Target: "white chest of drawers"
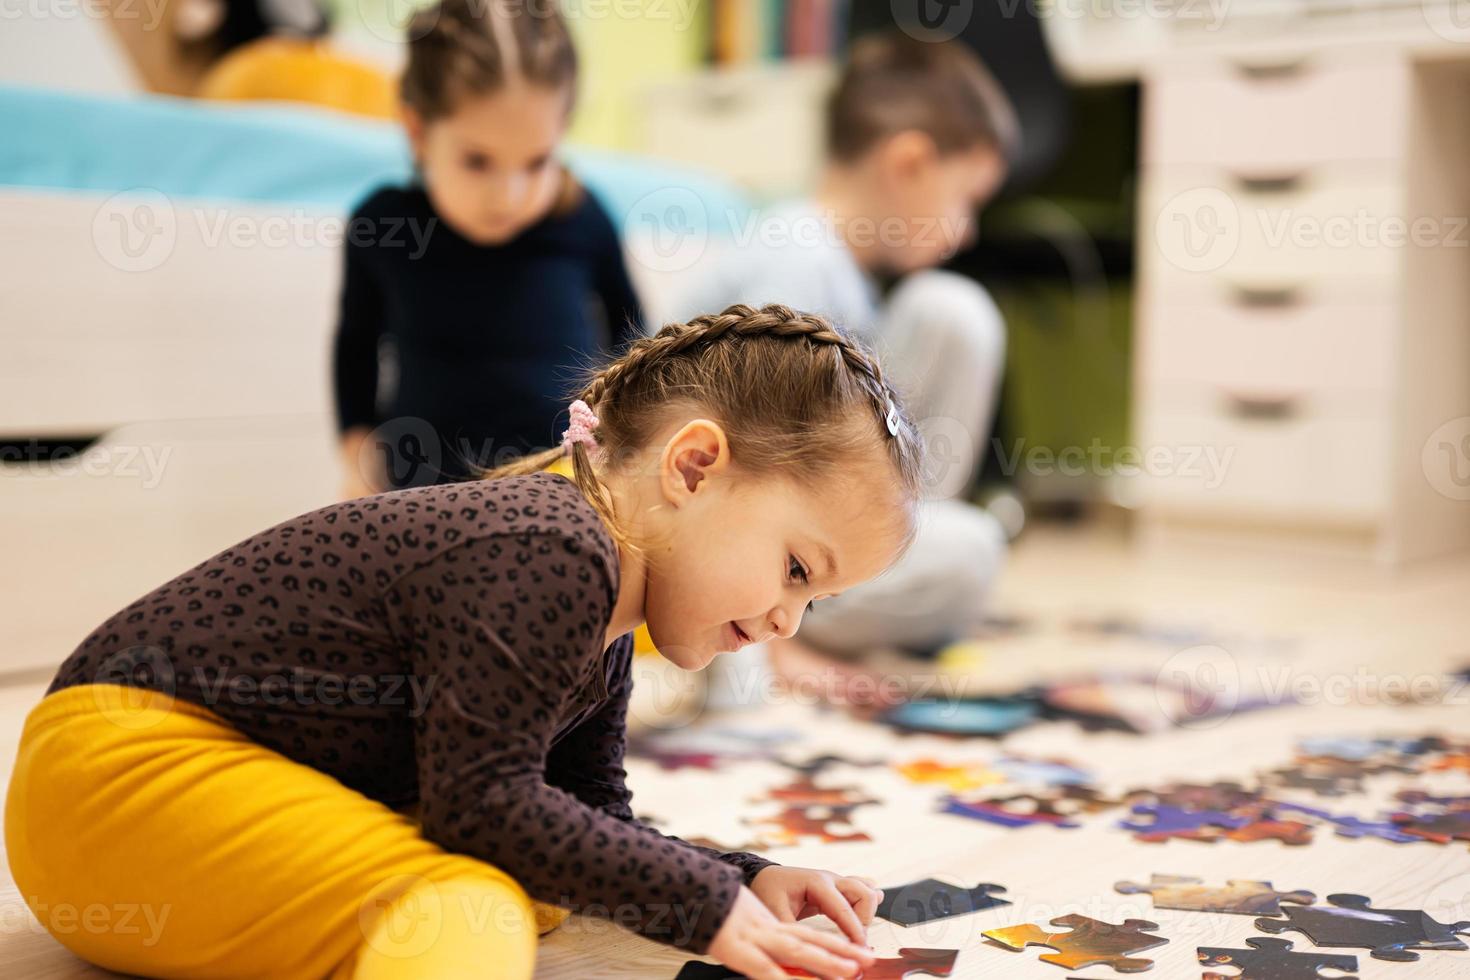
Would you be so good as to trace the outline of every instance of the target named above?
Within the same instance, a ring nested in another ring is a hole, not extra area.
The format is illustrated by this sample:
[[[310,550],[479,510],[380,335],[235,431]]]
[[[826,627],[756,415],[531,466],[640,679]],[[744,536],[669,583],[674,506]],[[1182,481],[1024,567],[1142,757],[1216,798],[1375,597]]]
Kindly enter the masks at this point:
[[[1165,468],[1143,478],[1140,505],[1146,528],[1158,534],[1254,530],[1276,542],[1325,544],[1389,563],[1470,547],[1470,153],[1470,67],[1455,58],[1424,58],[1405,46],[1354,44],[1305,50],[1237,48],[1155,59],[1144,73],[1144,126],[1140,199],[1135,434],[1139,447],[1183,454],[1206,449],[1225,462],[1217,474]]]

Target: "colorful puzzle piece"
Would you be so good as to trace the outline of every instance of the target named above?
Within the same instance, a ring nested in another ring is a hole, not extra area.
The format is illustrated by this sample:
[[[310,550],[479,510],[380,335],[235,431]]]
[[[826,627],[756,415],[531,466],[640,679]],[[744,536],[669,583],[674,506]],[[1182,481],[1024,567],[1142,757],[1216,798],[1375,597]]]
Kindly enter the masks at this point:
[[[1350,955],[1292,951],[1294,944],[1290,941],[1268,937],[1253,937],[1245,940],[1250,949],[1239,949],[1204,947],[1197,948],[1197,955],[1201,966],[1222,966],[1238,968],[1241,972],[1229,975],[1207,970],[1201,980],[1322,980],[1319,970],[1356,971],[1357,957]],[[1339,980],[1358,980],[1353,976],[1344,976]]]
[[[1327,811],[1297,804],[1280,802],[1271,804],[1274,810],[1302,813],[1324,821],[1334,825],[1337,835],[1354,839],[1374,837],[1398,843],[1416,842],[1423,839],[1401,831],[1393,823],[1365,821],[1353,816],[1336,816]]]
[[[1177,806],[1161,805],[1137,805],[1132,809],[1135,814],[1153,816],[1150,823],[1123,821],[1118,826],[1135,832],[1135,838],[1143,842],[1156,843],[1176,838],[1209,841],[1218,840],[1226,830],[1237,830],[1251,823],[1251,818],[1213,810],[1186,810]]]
[[[995,894],[1006,890],[1003,886],[985,883],[969,888],[956,885],[930,878],[897,886],[883,887],[884,896],[875,913],[880,917],[904,927],[1011,904]]]
[[[941,799],[941,812],[975,819],[1013,829],[1043,824],[1074,830],[1079,825],[1054,809],[1046,806],[1029,809],[1008,810],[1008,802],[1016,798],[1001,800],[968,801],[951,796]]]
[[[1391,818],[1398,829],[1411,836],[1443,845],[1455,840],[1470,841],[1470,811],[1454,811],[1441,814],[1425,815],[1415,815],[1400,813],[1393,814]]]
[[[981,763],[965,764],[945,764],[931,758],[923,758],[896,767],[898,772],[912,782],[922,784],[940,784],[955,792],[973,790],[1004,782],[1007,777]]]
[[[903,947],[899,949],[896,957],[880,957],[869,967],[853,980],[899,980],[920,975],[951,976],[960,950]],[[675,980],[742,980],[743,976],[721,965],[689,960],[676,976]],[[790,978],[814,978],[813,974],[799,968],[788,967],[784,969]]]
[[[1313,838],[1314,830],[1311,825],[1298,821],[1277,819],[1268,817],[1254,820],[1241,827],[1228,830],[1223,833],[1222,838],[1240,842],[1252,842],[1275,840],[1287,845],[1298,846],[1309,844]]]
[[[1281,912],[1280,903],[1312,904],[1316,895],[1309,891],[1277,892],[1268,881],[1230,880],[1224,887],[1203,885],[1200,878],[1154,874],[1149,884],[1142,885],[1131,882],[1119,882],[1114,886],[1118,892],[1125,894],[1151,893],[1155,908],[1177,910],[1276,916]]]
[[[1465,950],[1468,946],[1455,936],[1470,929],[1470,922],[1439,923],[1422,910],[1372,908],[1367,897],[1350,894],[1328,895],[1328,900],[1335,908],[1316,906],[1296,906],[1284,908],[1285,919],[1262,918],[1255,921],[1256,928],[1275,934],[1293,930],[1305,933],[1317,946],[1370,948],[1374,958],[1401,962],[1416,961],[1420,956],[1413,949],[1448,950]]]
[[[849,786],[835,787],[818,787],[811,776],[802,776],[792,782],[769,790],[765,796],[751,798],[751,802],[779,802],[791,806],[836,806],[869,804],[879,802],[863,796],[858,788]]]
[[[1047,946],[1056,951],[1040,957],[1041,961],[1068,968],[1083,968],[1096,964],[1103,964],[1123,973],[1141,972],[1152,968],[1154,961],[1130,955],[1168,943],[1167,939],[1146,933],[1159,927],[1154,922],[1130,918],[1119,926],[1076,914],[1053,918],[1049,925],[1067,927],[1068,932],[1050,932],[1032,923],[983,932],[986,938],[1014,951],[1020,951],[1031,945]]]
[[[794,846],[804,838],[816,838],[826,843],[870,841],[870,837],[864,832],[844,833],[831,829],[832,825],[851,825],[852,812],[860,803],[835,806],[788,806],[775,816],[743,821],[748,824],[774,828],[762,834],[764,846]]]

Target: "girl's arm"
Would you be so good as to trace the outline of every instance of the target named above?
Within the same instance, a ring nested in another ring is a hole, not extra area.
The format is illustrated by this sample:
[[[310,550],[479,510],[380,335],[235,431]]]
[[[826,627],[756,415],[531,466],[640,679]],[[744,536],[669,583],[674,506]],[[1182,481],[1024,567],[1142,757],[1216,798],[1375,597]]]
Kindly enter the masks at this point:
[[[625,639],[614,646],[621,661],[610,665],[615,679],[608,698],[597,711],[564,736],[552,749],[548,759],[547,778],[553,784],[568,791],[584,802],[663,840],[674,842],[739,869],[746,884],[751,884],[757,874],[775,863],[758,855],[746,852],[726,852],[687,843],[679,838],[664,834],[636,820],[631,808],[632,792],[627,788],[624,761],[626,742],[626,719],[632,683],[631,664],[632,643]]]
[[[611,336],[610,341],[613,350],[618,350],[627,344],[646,336],[643,308],[628,272],[620,238],[611,220],[598,202],[594,201],[600,245],[597,251],[595,278],[596,289],[603,304]]]
[[[369,430],[377,424],[378,346],[383,330],[384,297],[371,262],[371,244],[349,235],[344,247],[344,271],[333,354],[334,393],[339,432],[344,438],[355,431]],[[369,220],[365,205],[352,219],[353,223]]]
[[[518,881],[533,898],[608,917],[648,937],[698,953],[705,953],[740,894],[744,879],[738,869],[606,812],[547,782],[551,736],[562,719],[568,718],[603,657],[603,635],[616,598],[605,558],[573,533],[562,533],[552,526],[538,534],[480,536],[452,547],[393,582],[383,596],[392,624],[429,689],[423,712],[414,721],[423,832],[431,841],[497,866]]]

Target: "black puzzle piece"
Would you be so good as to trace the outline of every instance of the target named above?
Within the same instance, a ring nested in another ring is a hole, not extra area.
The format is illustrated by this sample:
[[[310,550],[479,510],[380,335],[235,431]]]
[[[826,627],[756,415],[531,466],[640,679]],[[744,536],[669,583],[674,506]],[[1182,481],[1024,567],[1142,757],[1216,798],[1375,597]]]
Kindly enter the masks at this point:
[[[1357,971],[1357,956],[1311,952],[1294,952],[1292,941],[1268,937],[1253,937],[1245,940],[1250,949],[1199,947],[1196,952],[1201,966],[1207,968],[1201,980],[1322,980],[1319,970]],[[1208,970],[1212,966],[1224,966],[1240,968],[1240,974],[1222,974]],[[1340,980],[1358,980],[1353,976],[1345,976]]]
[[[877,916],[901,926],[910,926],[1010,904],[1010,902],[993,894],[1006,891],[1003,886],[987,883],[968,888],[930,878],[894,887],[883,887],[884,897],[876,912]]]

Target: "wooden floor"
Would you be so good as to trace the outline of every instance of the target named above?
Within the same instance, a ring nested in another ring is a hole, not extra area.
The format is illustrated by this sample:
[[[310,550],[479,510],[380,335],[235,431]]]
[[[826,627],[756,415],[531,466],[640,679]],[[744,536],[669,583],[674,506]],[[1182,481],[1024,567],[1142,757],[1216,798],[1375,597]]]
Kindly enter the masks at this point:
[[[1245,695],[1291,691],[1309,703],[1239,715],[1216,725],[1147,736],[1085,733],[1070,723],[1039,724],[997,744],[908,737],[797,703],[763,704],[719,721],[746,730],[789,730],[801,736],[781,750],[796,760],[829,751],[899,763],[925,757],[954,762],[982,761],[1002,751],[1066,759],[1097,774],[1103,787],[1119,790],[1171,780],[1250,779],[1257,770],[1289,762],[1296,738],[1313,735],[1444,733],[1470,737],[1470,689],[1455,692],[1451,703],[1409,707],[1379,703],[1381,695],[1470,664],[1470,560],[1445,561],[1392,574],[1364,566],[1284,560],[1218,550],[1145,551],[1112,531],[1042,529],[1022,539],[995,606],[1033,622],[1031,631],[985,643],[983,656],[966,667],[969,682],[997,689],[1100,665],[1150,672],[1208,667]],[[870,876],[889,886],[931,876],[1004,885],[1013,904],[909,930],[877,922],[869,937],[881,955],[904,945],[959,948],[956,977],[1056,978],[1118,976],[1106,967],[1066,971],[1038,961],[1041,948],[1015,954],[982,940],[983,930],[1075,912],[1111,920],[1149,918],[1171,942],[1141,955],[1157,960],[1153,977],[1199,977],[1196,946],[1244,946],[1253,918],[1154,910],[1147,896],[1117,894],[1118,880],[1147,881],[1153,873],[1272,881],[1280,890],[1363,893],[1382,907],[1423,907],[1441,921],[1470,920],[1470,847],[1344,840],[1319,829],[1313,844],[1294,848],[1275,843],[1140,843],[1116,827],[1117,812],[1091,816],[1080,829],[1005,829],[935,812],[940,788],[909,783],[890,766],[867,769],[836,767],[822,777],[831,784],[857,786],[882,803],[858,809],[853,823],[873,841],[771,849],[775,860]],[[720,772],[662,772],[643,760],[629,764],[637,812],[659,818],[664,832],[741,843],[752,830],[741,821],[773,810],[749,799],[791,778],[791,773],[767,761],[740,762]],[[544,941],[538,977],[669,978],[688,956],[576,916]],[[107,976],[78,962],[40,931],[10,888],[0,895],[0,976],[31,978]],[[1470,977],[1470,952],[1425,952],[1416,964],[1373,960],[1365,950],[1332,950],[1358,955],[1358,977],[1374,980]],[[1087,637],[1067,627],[1073,619],[1119,615],[1202,634],[1173,643]],[[1470,793],[1470,776],[1435,783],[1412,777],[1375,777],[1366,797],[1300,801],[1369,817],[1385,806],[1401,780]],[[23,715],[44,684],[0,688],[0,757],[9,760]],[[1312,947],[1306,937],[1288,933],[1300,949]]]

